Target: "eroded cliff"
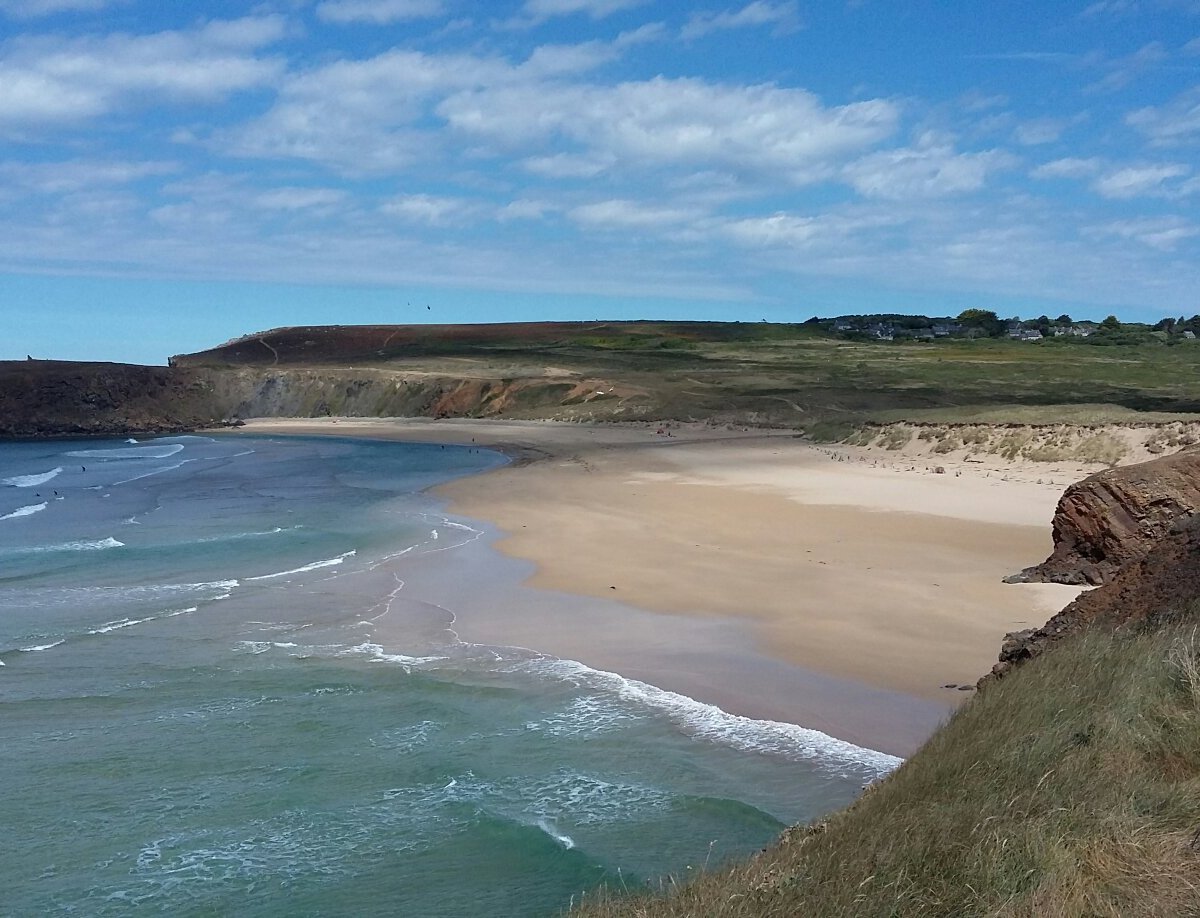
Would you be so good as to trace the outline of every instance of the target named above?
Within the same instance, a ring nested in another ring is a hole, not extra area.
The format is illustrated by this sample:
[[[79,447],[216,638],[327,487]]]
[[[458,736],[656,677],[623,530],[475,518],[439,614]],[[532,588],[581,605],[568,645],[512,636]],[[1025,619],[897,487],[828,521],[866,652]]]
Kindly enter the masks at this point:
[[[1059,501],[1053,520],[1054,552],[1044,562],[1020,573],[1014,580],[1096,585],[1108,582],[1127,564],[1145,555],[1183,518],[1188,518],[1200,510],[1200,450],[1190,450],[1136,465],[1102,471],[1070,486]]]
[[[1200,594],[1200,451],[1193,450],[1132,466],[1097,473],[1069,487],[1059,502],[1053,522],[1054,551],[1046,561],[1009,579],[1016,581],[1048,581],[1099,586],[1082,594],[1041,627],[1007,634],[992,676],[1005,675],[1011,667],[1042,652],[1049,644],[1071,633],[1095,626],[1108,628],[1139,627],[1196,613]]]

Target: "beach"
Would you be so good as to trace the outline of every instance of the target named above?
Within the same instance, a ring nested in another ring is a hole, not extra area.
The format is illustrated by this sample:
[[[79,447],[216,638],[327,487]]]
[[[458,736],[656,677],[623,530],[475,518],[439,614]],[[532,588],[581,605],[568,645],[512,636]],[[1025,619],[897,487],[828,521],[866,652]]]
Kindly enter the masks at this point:
[[[450,511],[497,527],[487,545],[474,547],[473,566],[491,566],[491,577],[456,577],[429,566],[411,585],[455,609],[461,639],[528,647],[689,695],[747,716],[799,723],[863,745],[904,754],[917,746],[992,666],[1005,632],[1040,624],[1077,594],[1075,587],[1002,583],[1002,578],[1044,558],[1051,549],[1050,522],[1061,489],[1090,470],[1077,466],[1017,465],[993,457],[935,467],[927,461],[861,448],[813,446],[791,432],[714,428],[703,425],[611,425],[453,420],[268,420],[247,421],[245,434],[301,434],[450,443],[504,449],[516,462],[439,487]],[[492,547],[518,562],[524,593],[506,585]]]

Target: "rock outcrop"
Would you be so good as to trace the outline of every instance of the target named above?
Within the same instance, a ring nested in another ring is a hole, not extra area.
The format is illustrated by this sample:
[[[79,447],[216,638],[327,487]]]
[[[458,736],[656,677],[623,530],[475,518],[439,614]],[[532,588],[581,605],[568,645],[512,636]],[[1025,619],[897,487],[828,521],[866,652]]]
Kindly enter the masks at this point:
[[[1200,511],[1200,450],[1190,450],[1136,465],[1101,471],[1069,487],[1060,499],[1053,521],[1054,551],[1047,560],[1010,578],[1015,582],[1052,582],[1086,585],[1106,584],[1126,565],[1142,557],[1180,523]]]
[[[1128,562],[1102,586],[1082,594],[1040,628],[1011,633],[1006,636],[993,675],[1003,675],[1013,666],[1041,653],[1048,645],[1065,635],[1090,627],[1116,628],[1149,625],[1195,614],[1200,603],[1200,519],[1180,518],[1171,530],[1141,556]]]
[[[1009,579],[1014,582],[1046,581],[1099,586],[1082,594],[1041,627],[1007,634],[993,672],[980,683],[1005,674],[1015,665],[1037,655],[1062,636],[1090,627],[1117,628],[1146,625],[1194,614],[1200,606],[1200,451],[1193,450],[1136,465],[1097,473],[1069,487],[1059,502],[1053,522],[1054,552],[1046,561]]]

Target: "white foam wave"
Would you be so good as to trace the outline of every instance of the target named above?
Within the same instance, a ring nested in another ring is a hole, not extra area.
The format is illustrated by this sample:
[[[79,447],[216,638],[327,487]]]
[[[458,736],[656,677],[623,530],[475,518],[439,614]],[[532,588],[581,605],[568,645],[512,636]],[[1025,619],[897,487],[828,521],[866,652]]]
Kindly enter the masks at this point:
[[[538,819],[537,827],[548,835],[561,845],[564,849],[570,850],[576,847],[575,843],[571,837],[563,833],[559,832],[553,821],[547,818]]]
[[[63,644],[65,641],[61,639],[52,643],[41,645],[37,645],[29,647],[19,648],[19,651],[27,653],[47,651]]]
[[[98,628],[89,630],[85,633],[92,635],[106,634],[114,631],[155,620],[156,616],[140,619],[134,619],[126,618],[107,622]]]
[[[333,558],[315,562],[293,569],[252,577],[244,578],[248,581],[257,581],[268,580],[340,565],[347,559],[357,554],[355,549]]]
[[[163,459],[172,456],[185,449],[184,444],[175,443],[169,444],[117,448],[113,449],[96,449],[72,451],[65,454],[77,458],[87,458],[107,460],[118,459]]]
[[[25,488],[32,487],[43,484],[53,479],[63,471],[62,467],[57,467],[49,471],[43,473],[11,477],[0,480],[0,484],[8,485],[19,488]]]
[[[373,662],[383,662],[399,664],[410,672],[412,667],[447,660],[446,656],[424,656],[418,657],[402,654],[396,654],[386,653],[381,645],[368,642],[343,650],[342,654],[359,654],[371,656]]]
[[[245,653],[256,655],[268,652],[272,646],[270,642],[240,641],[235,646],[236,652]]]
[[[575,661],[546,657],[522,665],[528,671],[550,675],[565,682],[611,692],[621,699],[665,714],[680,728],[694,737],[734,748],[808,761],[843,774],[866,772],[873,776],[882,776],[897,768],[903,761],[898,757],[852,744],[816,730],[781,722],[755,719],[727,712],[718,707],[614,673],[593,669]]]
[[[116,548],[125,547],[125,543],[111,537],[100,540],[81,540],[49,545],[14,549],[11,554],[35,554],[57,552],[84,551],[95,551]]]
[[[23,506],[5,515],[0,516],[0,520],[5,520],[18,518],[32,515],[43,510],[49,505],[46,501],[38,504]]]
[[[620,728],[645,717],[643,712],[637,711],[615,699],[599,695],[585,695],[577,698],[564,710],[547,716],[539,721],[530,721],[525,724],[526,729],[557,737],[567,737],[596,735]]]

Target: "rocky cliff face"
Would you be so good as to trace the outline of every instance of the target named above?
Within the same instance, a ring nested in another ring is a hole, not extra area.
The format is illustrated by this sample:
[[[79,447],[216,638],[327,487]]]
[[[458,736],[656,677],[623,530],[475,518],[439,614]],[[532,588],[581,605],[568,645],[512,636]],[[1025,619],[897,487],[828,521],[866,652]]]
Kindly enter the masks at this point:
[[[0,437],[33,437],[168,432],[219,426],[244,417],[479,417],[593,419],[636,416],[644,397],[640,390],[593,378],[533,376],[514,378],[468,378],[367,368],[153,367],[116,364],[27,361],[0,363]]]
[[[1200,450],[1191,450],[1140,464],[1099,472],[1069,487],[1060,500],[1053,521],[1054,552],[1046,561],[1019,574],[1014,580],[1096,585],[1108,582],[1127,564],[1143,556],[1182,520],[1200,511]]]
[[[1200,456],[1200,451],[1190,451],[1136,465],[1099,473],[1069,487],[1060,500],[1053,523],[1055,550],[1046,561],[1010,579],[1017,581],[1046,581],[1100,585],[1080,596],[1041,627],[1007,634],[992,676],[1001,676],[1016,664],[1037,655],[1058,638],[1084,628],[1135,626],[1195,614],[1200,604]]]
[[[1181,517],[1172,529],[1143,555],[1128,562],[1103,585],[1082,594],[1040,628],[1011,633],[1007,635],[992,674],[1003,675],[1014,665],[1037,655],[1058,638],[1088,627],[1114,628],[1149,625],[1195,615],[1200,608],[1200,520]]]

